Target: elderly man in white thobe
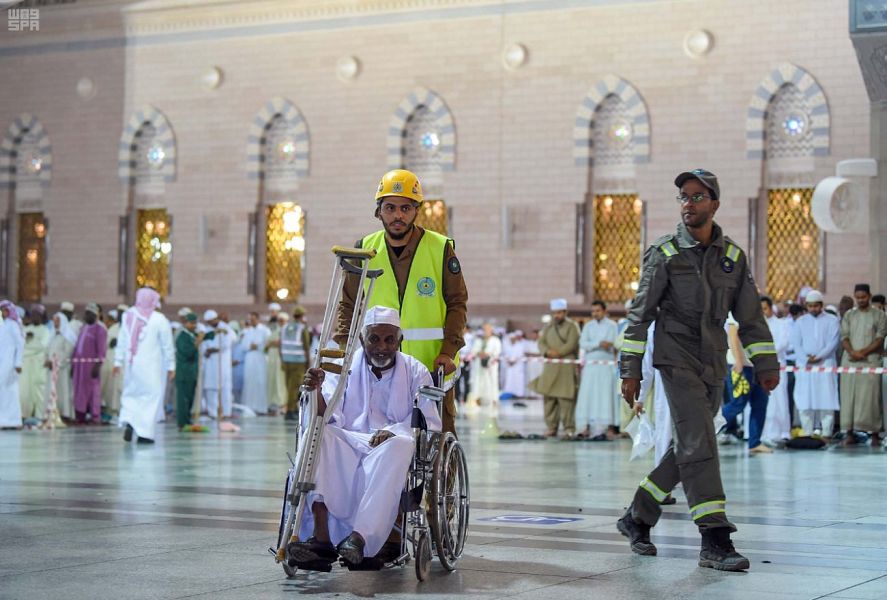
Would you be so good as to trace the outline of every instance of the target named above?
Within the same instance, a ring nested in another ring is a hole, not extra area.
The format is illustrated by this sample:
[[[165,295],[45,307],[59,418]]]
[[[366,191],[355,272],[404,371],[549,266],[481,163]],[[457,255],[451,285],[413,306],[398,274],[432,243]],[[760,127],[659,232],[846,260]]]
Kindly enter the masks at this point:
[[[119,426],[125,427],[124,440],[130,442],[135,432],[138,443],[149,444],[154,443],[157,417],[162,408],[167,384],[173,380],[175,373],[175,353],[169,321],[157,310],[160,306],[160,295],[156,290],[146,287],[137,291],[135,305],[124,313],[115,354],[115,374],[123,373],[123,384],[119,417]]]
[[[806,297],[808,313],[797,320],[792,333],[792,346],[795,351],[797,368],[794,396],[804,434],[808,436],[820,434],[825,438],[831,438],[834,424],[834,412],[839,409],[838,385],[838,375],[834,372],[809,372],[803,369],[807,367],[824,367],[830,370],[836,367],[836,351],[840,341],[840,323],[839,319],[823,310],[823,296],[818,290],[809,291]]]
[[[367,311],[360,339],[362,347],[355,352],[342,401],[338,404],[323,434],[316,472],[316,488],[307,496],[311,511],[306,511],[298,538],[304,541],[289,543],[287,554],[299,564],[309,564],[318,561],[334,562],[339,555],[353,565],[378,554],[393,528],[414,449],[411,425],[413,401],[421,387],[433,383],[428,370],[416,359],[398,351],[402,336],[398,310],[376,305]],[[306,387],[313,390],[321,386],[318,411],[323,412],[338,382],[338,375],[327,375],[320,369],[310,369],[305,380]],[[429,431],[440,431],[442,422],[432,401],[419,400]],[[386,555],[392,550],[386,547]]]
[[[515,330],[509,336],[509,343],[504,346],[502,355],[505,366],[505,375],[502,391],[512,395],[516,398],[525,398],[527,380],[526,349],[522,330]]]
[[[585,362],[583,366],[576,407],[576,427],[581,430],[578,438],[599,441],[615,438],[617,434],[616,427],[621,422],[620,403],[614,394],[617,383],[617,374],[612,364],[596,364],[615,360],[615,346],[618,333],[616,322],[608,318],[606,305],[602,300],[593,301],[591,310],[592,318],[584,325],[580,338],[579,345]]]

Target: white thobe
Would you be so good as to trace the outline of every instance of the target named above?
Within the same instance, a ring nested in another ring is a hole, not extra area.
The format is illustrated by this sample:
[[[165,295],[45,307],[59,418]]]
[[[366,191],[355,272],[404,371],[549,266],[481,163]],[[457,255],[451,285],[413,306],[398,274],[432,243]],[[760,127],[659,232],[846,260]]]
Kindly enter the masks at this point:
[[[526,381],[531,382],[541,376],[545,364],[540,360],[528,360],[526,368]],[[537,341],[526,338],[523,342],[525,356],[535,358],[539,357],[540,353]],[[541,398],[541,395],[537,393],[529,387],[527,387],[527,393],[528,397]]]
[[[617,380],[616,371],[612,364],[585,364],[582,368],[582,374],[576,403],[576,424],[578,431],[590,427],[593,436],[604,432],[608,426],[617,426],[621,420],[618,399],[614,394]],[[610,319],[605,317],[599,321],[592,319],[583,326],[579,344],[584,361],[612,361],[616,358],[613,348],[605,349],[600,346],[603,341],[615,345],[618,332],[616,323]]]
[[[114,359],[116,352],[116,341],[115,347],[111,348],[111,343],[116,340],[119,335],[120,327],[119,323],[115,323],[108,329],[106,353],[105,358],[102,364],[101,371],[102,402],[107,411],[111,414],[115,414],[119,413],[121,388],[121,374],[114,376]]]
[[[329,512],[329,530],[332,543],[336,545],[353,531],[358,532],[365,541],[364,556],[376,556],[392,530],[415,446],[411,425],[413,401],[421,386],[432,384],[429,372],[420,361],[398,352],[394,367],[385,371],[378,380],[368,366],[362,349],[357,349],[342,400],[336,408],[323,434],[316,473],[316,489],[308,495],[308,507],[316,501],[324,502]],[[433,402],[421,399],[419,407],[425,417],[429,431],[441,431],[441,420]],[[309,539],[314,529],[313,514],[307,509],[300,530],[300,539]],[[340,376],[327,374],[322,389],[323,397],[329,401]],[[381,430],[390,431],[395,435],[373,449],[368,443],[375,432]]]
[[[71,375],[71,365],[70,361],[75,345],[62,333],[53,333],[46,351],[46,360],[57,365],[57,372],[54,381],[52,370],[47,370],[46,387],[46,394],[47,402],[49,404],[53,386],[55,387],[56,399],[56,409],[59,416],[69,419],[74,417]]]
[[[229,357],[227,363],[230,367],[231,347],[237,341],[230,329],[223,328],[221,324],[214,330],[215,334],[212,340],[204,339],[200,347],[201,352],[203,405],[208,414],[212,418],[216,418],[218,414],[219,401],[221,401],[223,416],[231,417],[231,390],[232,378],[226,378],[225,356]],[[206,358],[206,350],[214,349],[221,350]]]
[[[762,439],[773,440],[787,439],[790,437],[791,417],[789,406],[787,373],[781,372],[778,386],[770,393],[769,398],[766,418],[762,434]],[[787,320],[778,318],[774,315],[766,320],[773,339],[780,367],[784,367],[786,363],[786,352],[789,346],[789,332]]]
[[[120,425],[130,424],[138,437],[154,439],[158,412],[162,411],[165,391],[169,372],[175,371],[175,354],[169,321],[160,313],[155,311],[150,316],[140,332],[136,355],[132,356],[130,332],[126,314],[119,332],[115,356],[115,366],[123,368],[123,385],[120,411],[118,420]],[[142,318],[135,308],[130,308],[126,313],[133,312],[133,318]]]
[[[512,394],[516,397],[524,397],[526,394],[526,389],[527,377],[526,379],[527,365],[525,360],[526,354],[526,347],[523,340],[517,340],[505,346],[503,353],[503,362],[505,366],[505,373],[503,391]]]
[[[268,349],[265,354],[267,366],[267,388],[268,404],[269,408],[282,408],[286,406],[287,402],[287,393],[279,346],[275,346]],[[282,330],[285,325],[278,322],[273,327],[269,327],[270,334],[269,342],[280,342]],[[301,341],[301,334],[299,334],[299,341]]]
[[[265,356],[265,346],[271,334],[270,330],[262,323],[254,327],[249,327],[244,330],[241,339],[240,344],[244,354],[244,378],[241,396],[241,402],[259,414],[267,413],[268,407],[268,371]]]
[[[794,327],[792,345],[795,351],[796,363],[799,368],[806,366],[808,354],[825,359],[811,366],[832,368],[836,367],[836,352],[840,336],[840,322],[838,318],[823,311],[817,318],[808,313],[797,320]],[[810,410],[819,410],[834,411],[839,409],[838,386],[838,376],[835,372],[813,373],[801,370],[796,373],[796,382],[794,392],[796,406],[799,411]]]
[[[224,416],[231,416],[231,410],[230,408],[233,401],[233,359],[232,355],[234,346],[239,335],[227,322],[221,321],[218,326],[226,331],[226,336],[229,342],[227,346],[223,345],[221,355],[221,361],[222,369],[221,374],[222,384],[221,395],[223,406],[229,407]]]
[[[21,369],[23,362],[25,340],[22,327],[15,321],[8,319],[0,322],[0,427],[22,427],[22,416],[19,392],[19,373],[16,369]]]
[[[498,337],[492,335],[486,338],[479,336],[475,338],[472,353],[474,357],[471,364],[470,376],[469,407],[479,406],[486,412],[491,413],[498,404],[499,400],[499,359],[502,353],[502,344]],[[483,366],[481,357],[476,356],[483,351],[488,356],[487,365]]]

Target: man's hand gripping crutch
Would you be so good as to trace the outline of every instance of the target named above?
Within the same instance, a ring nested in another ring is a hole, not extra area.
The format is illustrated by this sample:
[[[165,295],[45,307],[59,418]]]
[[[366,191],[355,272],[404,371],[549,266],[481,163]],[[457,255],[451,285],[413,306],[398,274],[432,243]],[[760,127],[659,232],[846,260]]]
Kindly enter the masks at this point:
[[[333,274],[327,300],[319,342],[319,350],[311,359],[311,368],[321,368],[325,371],[348,375],[360,330],[375,281],[382,273],[381,269],[373,270],[369,268],[370,261],[376,254],[375,250],[368,250],[335,246],[331,249],[335,257]],[[275,558],[279,562],[287,561],[286,546],[288,542],[296,541],[306,507],[307,494],[315,488],[315,471],[324,430],[326,425],[343,397],[347,377],[340,377],[331,398],[324,399],[319,387],[309,391],[303,388],[300,403],[300,433],[297,437],[295,448],[296,458],[284,501],[286,517],[281,529]],[[336,310],[341,298],[347,273],[357,275],[360,279],[347,341],[343,349],[331,343],[335,326]]]

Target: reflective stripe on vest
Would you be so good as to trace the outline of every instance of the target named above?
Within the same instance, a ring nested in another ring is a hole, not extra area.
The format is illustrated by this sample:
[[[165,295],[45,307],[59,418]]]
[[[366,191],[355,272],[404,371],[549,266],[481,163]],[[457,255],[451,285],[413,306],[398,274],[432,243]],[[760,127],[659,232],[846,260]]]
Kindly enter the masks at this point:
[[[659,248],[667,258],[678,254],[678,251],[674,244],[670,241],[668,241],[659,246]]]
[[[306,357],[306,351],[303,344],[302,335],[305,325],[301,324],[289,324],[281,330],[280,337],[281,347],[280,345],[281,361],[289,363],[302,363],[307,362]],[[295,330],[295,335],[287,335],[288,332]]]
[[[646,341],[636,340],[625,338],[623,341],[621,349],[625,352],[637,354],[644,354],[645,351]]]
[[[732,244],[728,243],[727,245],[726,256],[731,260],[735,262],[739,259],[740,255],[740,251],[737,247]]]
[[[447,310],[442,291],[444,255],[448,238],[426,229],[416,248],[401,304],[397,282],[389,257],[383,229],[365,237],[362,242],[362,248],[376,250],[377,254],[370,262],[370,269],[383,269],[383,274],[376,279],[372,296],[369,300],[368,307],[383,306],[399,309],[404,337],[400,351],[415,357],[431,371],[435,359],[440,353],[443,342],[443,331]]]
[[[775,355],[776,353],[775,345],[770,342],[760,342],[751,344],[745,347],[745,350],[749,358],[753,358],[756,356],[767,354]]]

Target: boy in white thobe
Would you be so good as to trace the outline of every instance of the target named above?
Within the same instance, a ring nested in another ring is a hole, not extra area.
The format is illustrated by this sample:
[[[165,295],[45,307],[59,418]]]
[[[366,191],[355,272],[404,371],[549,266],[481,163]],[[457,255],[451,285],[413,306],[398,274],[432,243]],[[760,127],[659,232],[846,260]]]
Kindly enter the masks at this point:
[[[795,351],[797,368],[794,396],[805,436],[812,436],[819,429],[823,438],[831,438],[834,422],[834,412],[839,409],[838,386],[838,378],[835,372],[818,373],[805,371],[805,367],[823,367],[830,369],[836,367],[836,350],[840,341],[840,322],[838,318],[823,311],[823,295],[814,289],[807,294],[806,299],[808,314],[797,319],[792,334],[792,346]],[[821,425],[817,429],[817,422]]]
[[[614,393],[617,381],[617,375],[613,364],[590,364],[586,362],[583,366],[576,407],[576,427],[581,430],[579,437],[583,439],[605,440],[616,435],[616,426],[621,422],[620,403]],[[585,361],[614,361],[617,333],[617,324],[607,317],[606,304],[601,301],[595,301],[592,305],[592,319],[587,322],[583,328],[579,343]]]
[[[526,385],[527,381],[526,374],[526,347],[524,343],[522,331],[516,330],[510,334],[510,343],[504,346],[503,352],[503,356],[505,367],[505,372],[504,383],[502,391],[511,394],[516,398],[523,398],[526,394]]]
[[[20,428],[22,424],[22,416],[19,395],[19,378],[22,368],[25,343],[25,338],[21,320],[17,312],[17,308],[12,302],[5,300],[0,303],[3,319],[0,323],[0,428]]]
[[[231,379],[227,378],[224,366],[225,356],[230,361],[232,344],[236,341],[234,336],[229,333],[229,328],[223,327],[217,311],[210,309],[204,313],[203,319],[207,327],[207,332],[201,345],[202,361],[202,388],[203,406],[211,419],[217,419],[221,399],[222,418],[230,417],[232,413],[231,398]]]
[[[377,305],[368,309],[360,339],[363,348],[356,350],[342,401],[338,404],[323,434],[316,472],[316,488],[307,498],[312,510],[305,513],[297,542],[288,544],[287,555],[299,564],[321,561],[333,562],[338,555],[356,566],[366,557],[376,556],[392,530],[415,445],[411,427],[413,401],[421,387],[432,383],[429,372],[420,361],[397,351],[402,337],[398,311]],[[325,375],[321,369],[310,369],[305,381],[306,388],[315,389],[322,384],[318,410],[323,411],[337,384],[339,375]],[[431,401],[419,400],[429,431],[440,431],[442,422]]]

